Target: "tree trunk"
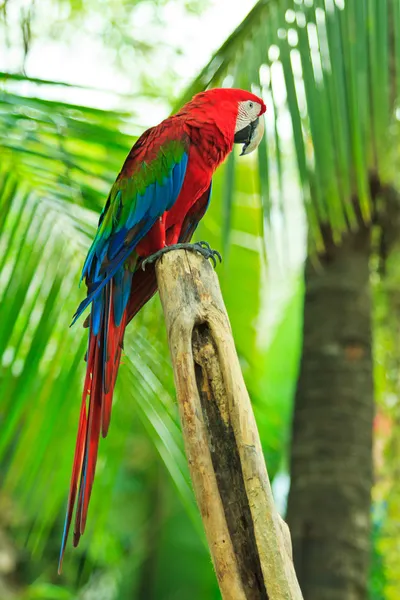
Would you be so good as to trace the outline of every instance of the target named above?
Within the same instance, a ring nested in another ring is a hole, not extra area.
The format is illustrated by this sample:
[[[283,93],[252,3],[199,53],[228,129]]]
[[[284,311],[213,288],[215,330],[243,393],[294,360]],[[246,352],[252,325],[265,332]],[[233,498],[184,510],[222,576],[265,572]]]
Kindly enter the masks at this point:
[[[156,274],[165,317],[186,452],[194,489],[207,537],[223,600],[302,600],[292,561],[288,528],[279,517],[274,504],[256,424],[236,353],[229,322],[215,273],[210,264],[197,254],[180,250],[168,253],[157,263]]]
[[[304,597],[308,600],[365,600],[367,593],[368,572],[370,549],[370,513],[372,478],[372,428],[374,411],[371,321],[371,300],[369,278],[370,230],[364,226],[359,231],[347,235],[340,246],[334,247],[330,231],[326,232],[326,252],[318,264],[308,259],[305,269],[304,342],[294,413],[291,460],[291,487],[288,502],[287,519],[292,535],[295,566]]]

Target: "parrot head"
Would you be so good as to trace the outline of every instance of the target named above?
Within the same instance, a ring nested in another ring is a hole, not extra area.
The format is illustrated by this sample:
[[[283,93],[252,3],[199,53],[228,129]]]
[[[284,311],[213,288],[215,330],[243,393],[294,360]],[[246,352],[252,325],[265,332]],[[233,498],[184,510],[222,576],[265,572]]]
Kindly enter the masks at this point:
[[[235,127],[234,139],[234,143],[238,143],[243,144],[241,155],[249,154],[257,148],[263,136],[265,127],[264,118],[261,117],[266,110],[264,102],[258,97],[246,92],[251,98],[238,101],[238,110]]]
[[[263,115],[266,110],[265,102],[257,96],[245,90],[229,88],[214,88],[198,94],[193,99],[187,106],[190,110],[201,111],[203,120],[215,124],[229,141],[232,147],[234,143],[243,144],[241,155],[249,154],[257,148],[263,136],[265,125]]]

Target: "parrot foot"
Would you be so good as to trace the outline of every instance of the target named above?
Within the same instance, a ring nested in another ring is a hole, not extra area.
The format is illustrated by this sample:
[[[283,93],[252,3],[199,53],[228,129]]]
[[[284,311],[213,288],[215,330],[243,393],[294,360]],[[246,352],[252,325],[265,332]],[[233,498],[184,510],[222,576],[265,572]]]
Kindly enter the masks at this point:
[[[216,258],[222,263],[222,258],[220,253],[216,250],[213,250],[207,242],[203,241],[200,241],[195,243],[179,243],[167,246],[156,252],[150,256],[144,259],[141,265],[144,272],[147,264],[153,263],[157,260],[163,255],[170,251],[182,249],[186,250],[193,251],[200,253],[205,259],[210,259],[212,262],[215,269],[217,263]]]

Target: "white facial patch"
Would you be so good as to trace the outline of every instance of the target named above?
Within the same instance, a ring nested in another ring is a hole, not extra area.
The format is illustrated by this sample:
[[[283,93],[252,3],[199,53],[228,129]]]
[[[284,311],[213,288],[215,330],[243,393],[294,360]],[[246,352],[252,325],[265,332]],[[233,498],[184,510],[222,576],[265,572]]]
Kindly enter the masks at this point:
[[[235,129],[235,133],[243,129],[247,126],[259,116],[261,110],[261,106],[258,102],[250,101],[243,101],[239,103],[239,108],[236,123]]]

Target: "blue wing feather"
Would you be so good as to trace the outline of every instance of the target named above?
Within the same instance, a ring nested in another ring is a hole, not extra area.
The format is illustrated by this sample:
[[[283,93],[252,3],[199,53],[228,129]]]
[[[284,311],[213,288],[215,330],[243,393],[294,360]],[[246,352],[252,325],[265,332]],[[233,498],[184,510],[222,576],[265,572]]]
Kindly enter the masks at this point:
[[[98,232],[86,259],[82,273],[82,278],[86,277],[90,283],[88,296],[81,302],[75,314],[71,325],[74,323],[118,271],[139,242],[149,231],[159,217],[173,206],[181,190],[186,172],[188,161],[188,154],[184,151],[180,161],[172,164],[168,176],[164,178],[161,184],[156,179],[148,186],[143,194],[136,193],[132,199],[125,197],[127,191],[134,193],[128,184],[126,190],[119,190],[115,195],[114,200],[121,204],[129,201],[132,207],[125,224],[114,223],[108,236],[104,226],[105,217],[103,213],[100,218]],[[97,330],[100,325],[100,317],[101,309],[96,306],[94,310],[93,330]],[[126,305],[129,294],[124,293],[123,298],[123,303],[118,310],[118,315],[121,315]]]

